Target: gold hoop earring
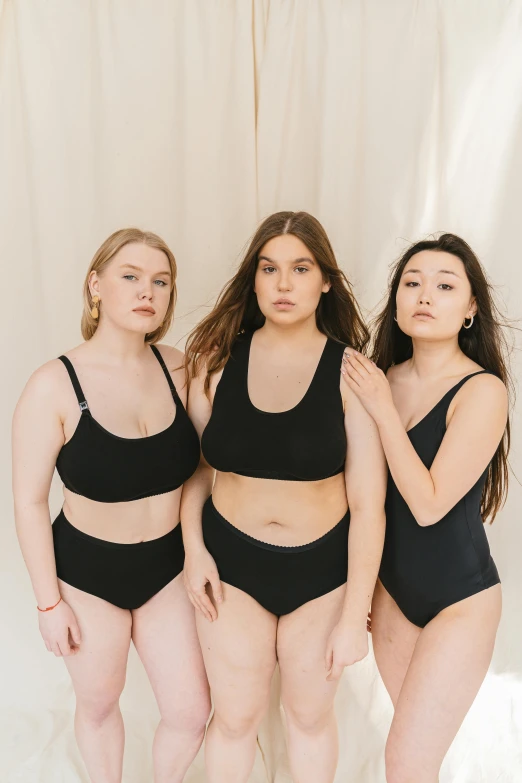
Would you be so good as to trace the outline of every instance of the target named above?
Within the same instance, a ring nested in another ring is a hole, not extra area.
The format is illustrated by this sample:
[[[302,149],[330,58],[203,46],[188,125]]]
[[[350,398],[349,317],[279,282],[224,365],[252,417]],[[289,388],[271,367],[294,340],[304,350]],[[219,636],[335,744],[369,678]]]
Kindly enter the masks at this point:
[[[98,295],[94,295],[96,296],[92,297],[92,301],[93,305],[90,312],[93,319],[97,320],[99,316],[99,311],[98,306],[97,306],[100,301],[100,297]]]
[[[466,325],[465,320],[466,322],[466,317],[464,320],[463,324],[463,328],[468,329],[473,325],[474,320],[474,316],[473,315],[470,317],[470,321],[469,325]]]

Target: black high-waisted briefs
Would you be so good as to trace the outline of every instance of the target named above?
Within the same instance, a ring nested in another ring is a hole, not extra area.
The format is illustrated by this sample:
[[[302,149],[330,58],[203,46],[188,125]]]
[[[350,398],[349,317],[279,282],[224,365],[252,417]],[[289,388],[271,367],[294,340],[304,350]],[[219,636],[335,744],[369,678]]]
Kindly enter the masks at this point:
[[[302,605],[343,585],[347,581],[349,510],[337,525],[320,538],[308,544],[292,547],[278,546],[263,542],[246,534],[228,522],[217,510],[210,496],[204,505],[202,522],[205,545],[215,561],[222,581],[246,592],[270,612],[278,616],[290,613]]]
[[[68,584],[105,600],[123,609],[136,609],[144,604],[164,587],[182,571],[184,562],[184,551],[181,533],[181,525],[177,525],[173,530],[159,538],[139,543],[123,544],[102,540],[91,536],[72,526],[61,511],[52,525],[57,573],[58,577]]]

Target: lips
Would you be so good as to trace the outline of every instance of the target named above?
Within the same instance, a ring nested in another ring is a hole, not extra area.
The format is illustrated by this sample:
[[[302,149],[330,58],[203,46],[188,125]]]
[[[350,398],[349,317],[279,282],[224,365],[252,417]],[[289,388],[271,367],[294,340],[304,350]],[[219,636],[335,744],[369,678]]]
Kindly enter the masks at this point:
[[[281,298],[274,302],[274,305],[287,305],[292,306],[295,304],[290,300],[285,298]]]
[[[435,317],[432,314],[425,311],[417,311],[419,312],[415,312],[413,317],[422,317],[431,318]]]
[[[155,310],[151,307],[142,307],[140,308],[136,308],[132,311],[134,312],[141,315],[150,316],[155,315]]]

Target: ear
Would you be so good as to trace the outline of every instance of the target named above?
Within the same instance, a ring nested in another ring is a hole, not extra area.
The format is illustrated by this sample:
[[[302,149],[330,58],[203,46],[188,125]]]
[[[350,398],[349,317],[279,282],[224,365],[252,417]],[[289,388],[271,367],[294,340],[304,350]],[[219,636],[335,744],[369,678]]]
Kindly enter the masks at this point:
[[[91,296],[98,295],[98,297],[100,293],[99,286],[99,277],[94,269],[89,276],[88,283]]]
[[[472,297],[468,310],[468,312],[466,316],[468,318],[476,315],[478,310],[476,301],[475,297]]]
[[[322,288],[322,293],[328,293],[331,288],[331,284],[328,282],[324,282]]]

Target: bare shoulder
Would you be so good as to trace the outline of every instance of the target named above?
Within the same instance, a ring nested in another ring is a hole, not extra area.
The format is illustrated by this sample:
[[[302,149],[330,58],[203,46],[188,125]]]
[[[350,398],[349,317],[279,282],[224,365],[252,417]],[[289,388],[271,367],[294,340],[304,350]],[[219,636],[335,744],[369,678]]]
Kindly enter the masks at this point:
[[[164,344],[157,344],[155,347],[159,350],[162,357],[175,385],[178,392],[185,403],[186,401],[186,396],[187,376],[185,362],[185,354],[180,350],[172,346]]]
[[[52,359],[41,366],[31,374],[21,394],[14,412],[14,418],[34,410],[38,411],[45,410],[52,415],[55,414],[60,416],[65,407],[70,384],[66,369],[60,359]]]
[[[159,350],[170,372],[174,372],[180,365],[184,367],[185,361],[185,354],[177,348],[164,344],[157,344],[155,347]]]
[[[406,361],[396,365],[391,365],[388,369],[386,373],[387,380],[391,383],[401,383],[405,379],[407,368],[408,370],[409,361]]]
[[[481,406],[493,406],[497,409],[500,407],[507,409],[508,403],[508,394],[506,386],[499,377],[488,372],[489,373],[481,373],[469,378],[456,395],[463,402],[475,401]]]
[[[24,389],[22,396],[28,396],[35,399],[54,398],[63,389],[68,377],[66,369],[62,361],[58,359],[52,359],[41,366],[31,374]]]

